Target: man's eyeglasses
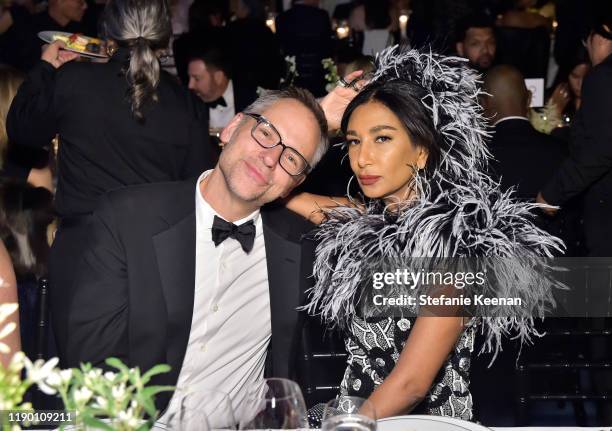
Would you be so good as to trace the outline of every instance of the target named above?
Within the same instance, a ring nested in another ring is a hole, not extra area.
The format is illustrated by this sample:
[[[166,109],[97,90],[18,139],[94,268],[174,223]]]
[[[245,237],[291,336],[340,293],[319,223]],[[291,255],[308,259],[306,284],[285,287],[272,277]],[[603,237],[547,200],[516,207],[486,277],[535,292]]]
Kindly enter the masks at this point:
[[[289,175],[294,176],[306,175],[310,172],[311,168],[309,164],[303,156],[295,149],[282,143],[282,140],[279,133],[273,125],[264,117],[258,114],[250,113],[243,114],[254,118],[257,122],[251,130],[251,135],[256,142],[261,146],[265,148],[272,148],[280,145],[282,149],[279,160],[280,165]]]

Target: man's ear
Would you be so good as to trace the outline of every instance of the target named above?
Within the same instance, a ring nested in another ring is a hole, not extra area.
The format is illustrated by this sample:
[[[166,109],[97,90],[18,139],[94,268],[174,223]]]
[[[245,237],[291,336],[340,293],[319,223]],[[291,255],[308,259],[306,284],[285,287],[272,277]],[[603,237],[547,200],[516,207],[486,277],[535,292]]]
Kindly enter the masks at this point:
[[[463,58],[465,53],[464,48],[464,43],[462,42],[457,42],[456,45],[456,50],[460,57],[461,55]]]
[[[239,126],[244,117],[243,113],[237,113],[228,124],[222,131],[219,136],[221,142],[225,144],[229,142],[231,137],[235,132]]]

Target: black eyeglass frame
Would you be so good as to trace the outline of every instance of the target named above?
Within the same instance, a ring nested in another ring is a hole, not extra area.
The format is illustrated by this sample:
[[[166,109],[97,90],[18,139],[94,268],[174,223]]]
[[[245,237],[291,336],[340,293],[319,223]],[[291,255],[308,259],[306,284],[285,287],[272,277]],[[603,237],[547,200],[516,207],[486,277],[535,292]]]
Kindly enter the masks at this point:
[[[253,113],[244,112],[242,113],[256,120],[256,124],[251,129],[251,135],[256,142],[262,147],[268,149],[276,147],[280,145],[282,148],[279,158],[279,164],[284,171],[289,175],[293,177],[298,177],[302,175],[307,175],[312,169],[312,168],[305,158],[299,151],[292,147],[284,144],[280,134],[273,124],[262,115]],[[282,159],[282,155],[286,149],[290,149],[304,161],[305,167],[299,174],[293,174],[288,171],[287,170],[280,161]],[[275,145],[269,146],[263,145],[255,136],[255,130],[261,123],[264,123],[272,129],[277,134],[279,141]]]

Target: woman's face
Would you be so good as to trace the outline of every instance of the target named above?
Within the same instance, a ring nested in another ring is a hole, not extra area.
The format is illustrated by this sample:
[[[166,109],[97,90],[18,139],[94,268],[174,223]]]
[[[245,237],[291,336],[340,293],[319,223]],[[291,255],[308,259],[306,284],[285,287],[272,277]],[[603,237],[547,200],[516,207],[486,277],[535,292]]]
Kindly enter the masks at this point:
[[[427,160],[427,153],[425,149],[414,145],[404,126],[395,114],[383,104],[375,101],[371,101],[356,108],[349,119],[346,136],[351,167],[365,195],[369,198],[382,198],[391,202],[407,199],[411,195],[410,184],[415,170],[424,168]]]
[[[575,97],[580,98],[581,96],[581,90],[583,79],[586,74],[589,70],[590,66],[586,63],[581,63],[583,64],[579,64],[573,68],[568,78],[568,80],[571,90]]]

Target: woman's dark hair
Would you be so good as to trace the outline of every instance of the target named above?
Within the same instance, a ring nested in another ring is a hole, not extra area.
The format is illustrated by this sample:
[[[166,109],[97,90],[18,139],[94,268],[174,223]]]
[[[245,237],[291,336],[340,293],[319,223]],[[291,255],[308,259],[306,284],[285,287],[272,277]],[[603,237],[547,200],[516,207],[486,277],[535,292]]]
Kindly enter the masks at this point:
[[[109,0],[104,13],[104,32],[106,37],[116,42],[118,46],[130,48],[130,57],[129,64],[126,74],[130,84],[128,94],[132,107],[132,112],[138,120],[144,120],[143,107],[149,101],[157,101],[156,91],[160,77],[160,64],[155,51],[167,48],[172,34],[170,11],[166,0]]]
[[[35,188],[24,182],[0,182],[0,237],[4,243],[10,255],[18,278],[33,276],[40,277],[46,275],[49,249],[47,237],[47,227],[53,220],[53,196],[47,189],[39,187]]]
[[[439,166],[441,151],[438,134],[434,126],[430,113],[421,101],[427,94],[423,88],[405,80],[396,79],[384,82],[376,82],[368,85],[350,102],[345,111],[341,123],[341,131],[346,135],[349,119],[356,108],[369,102],[375,101],[381,103],[394,113],[404,126],[413,144],[423,148],[429,153],[425,170],[429,172]]]

